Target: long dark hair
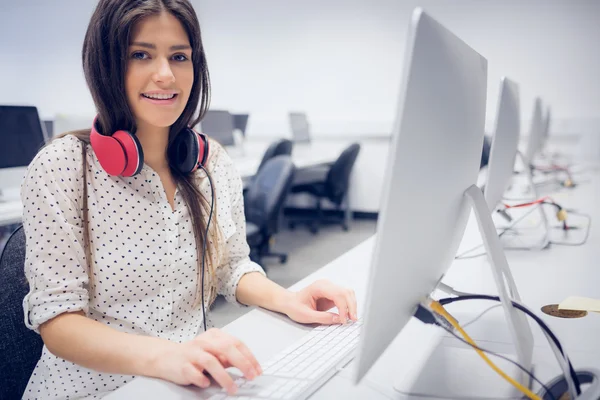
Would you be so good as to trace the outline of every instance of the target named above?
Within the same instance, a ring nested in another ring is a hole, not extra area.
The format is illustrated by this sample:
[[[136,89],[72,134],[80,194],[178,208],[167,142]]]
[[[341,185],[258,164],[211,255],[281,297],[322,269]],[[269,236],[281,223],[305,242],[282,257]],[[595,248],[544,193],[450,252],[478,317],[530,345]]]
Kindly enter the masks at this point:
[[[130,35],[136,23],[147,17],[167,12],[176,17],[187,32],[192,50],[192,60],[194,68],[194,80],[189,99],[185,108],[175,123],[170,127],[169,144],[183,128],[197,125],[208,109],[210,100],[210,82],[206,59],[201,39],[200,27],[195,11],[188,0],[100,0],[91,18],[85,37],[82,52],[83,67],[85,78],[97,110],[99,128],[101,132],[113,132],[123,128],[135,134],[137,128],[135,119],[127,100],[125,89],[125,83]],[[188,208],[192,222],[198,259],[198,285],[196,305],[200,304],[201,296],[200,274],[203,243],[208,240],[206,263],[208,297],[210,305],[216,296],[215,269],[219,262],[221,234],[215,219],[211,222],[210,239],[205,237],[206,222],[202,215],[207,215],[210,210],[210,199],[206,199],[195,183],[196,178],[195,174],[183,175],[170,162],[172,174]],[[85,194],[82,212],[90,286],[93,287],[93,276],[90,244],[88,230],[87,196]],[[90,143],[90,129],[63,133],[57,137],[74,135],[86,145]],[[84,154],[84,166],[87,160]],[[85,190],[87,185],[84,180]]]

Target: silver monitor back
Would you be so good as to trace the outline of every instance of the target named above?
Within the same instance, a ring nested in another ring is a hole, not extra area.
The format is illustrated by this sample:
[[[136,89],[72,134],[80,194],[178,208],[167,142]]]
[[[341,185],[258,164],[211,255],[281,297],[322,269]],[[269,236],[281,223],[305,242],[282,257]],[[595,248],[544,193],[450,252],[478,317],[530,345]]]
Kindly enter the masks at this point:
[[[297,143],[310,142],[310,128],[307,117],[305,113],[295,112],[289,112],[289,118],[290,126],[292,133],[292,140]]]
[[[493,211],[501,200],[511,181],[513,174],[518,145],[520,130],[519,93],[518,85],[514,82],[504,76],[501,80],[500,92],[493,137],[490,150],[487,179],[484,193],[486,201],[491,211]]]
[[[486,108],[487,60],[421,9],[415,9],[411,20],[400,96],[388,159],[367,294],[359,351],[357,382],[363,377],[413,315],[419,303],[431,293],[452,262],[463,235],[469,214],[470,206],[464,194],[467,189],[476,183],[482,150]]]
[[[548,105],[543,121],[542,128],[542,139],[540,147],[542,150],[546,145],[547,141],[549,137],[550,132],[551,114],[551,109]]]
[[[233,131],[234,131],[234,124],[232,115],[228,111],[220,110],[208,110],[200,123],[202,132],[218,142],[224,146],[233,146],[235,143]]]
[[[534,103],[534,108],[530,125],[530,129],[527,147],[525,154],[526,158],[526,161],[531,163],[536,155],[541,149],[543,132],[542,131],[542,108],[541,99],[538,97],[536,97]]]

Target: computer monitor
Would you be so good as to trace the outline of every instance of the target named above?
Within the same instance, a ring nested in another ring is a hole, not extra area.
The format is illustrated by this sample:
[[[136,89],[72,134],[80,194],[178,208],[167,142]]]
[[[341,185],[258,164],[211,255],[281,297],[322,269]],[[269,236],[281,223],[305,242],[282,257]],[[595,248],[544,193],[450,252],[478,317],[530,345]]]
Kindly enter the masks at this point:
[[[47,138],[36,107],[32,106],[22,106],[0,105],[0,136],[4,144],[0,147],[0,199],[7,200],[17,199],[20,185],[27,167],[39,150],[45,143]]]
[[[530,125],[530,129],[527,147],[525,154],[526,162],[531,163],[537,154],[541,149],[543,138],[542,123],[542,108],[541,99],[538,97],[536,97],[534,103],[534,108]]]
[[[306,143],[310,142],[310,128],[309,123],[307,117],[305,113],[297,112],[289,112],[289,118],[290,126],[292,134],[292,140],[296,143]]]
[[[509,187],[514,172],[514,168],[518,146],[520,130],[519,93],[518,84],[505,77],[501,79],[499,98],[493,135],[490,152],[484,195],[489,208],[493,211],[501,200],[505,192]]]
[[[461,241],[469,215],[470,207],[464,192],[476,183],[482,150],[486,110],[487,60],[422,10],[418,8],[413,14],[410,26],[400,96],[385,175],[374,250],[371,266],[359,349],[356,380],[360,381],[414,314],[419,304],[430,295],[451,264]]]
[[[234,124],[232,115],[228,111],[222,110],[208,110],[201,122],[201,131],[224,146],[234,146],[235,142],[233,133],[234,129]]]
[[[542,149],[546,146],[548,138],[549,138],[550,131],[551,115],[551,108],[548,106],[543,120],[542,129],[543,134],[542,135],[541,147]]]
[[[232,114],[233,118],[234,128],[240,131],[244,138],[246,134],[246,130],[249,117],[249,114]]]

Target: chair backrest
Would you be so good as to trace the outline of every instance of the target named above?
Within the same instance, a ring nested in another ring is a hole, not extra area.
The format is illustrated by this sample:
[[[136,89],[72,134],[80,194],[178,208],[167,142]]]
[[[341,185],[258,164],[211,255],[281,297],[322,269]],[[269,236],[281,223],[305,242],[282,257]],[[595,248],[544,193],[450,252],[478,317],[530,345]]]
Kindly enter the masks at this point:
[[[345,149],[334,163],[328,173],[326,180],[326,192],[329,200],[338,205],[341,203],[348,189],[350,176],[352,170],[360,150],[360,146],[358,143],[354,143]]]
[[[42,352],[43,342],[40,336],[26,327],[24,322],[23,299],[30,289],[24,274],[26,240],[22,225],[9,238],[0,257],[0,395],[0,399],[5,399],[21,398],[29,379]]]
[[[278,229],[278,218],[286,197],[292,184],[295,168],[290,155],[279,155],[269,160],[256,176],[248,190],[245,196],[245,210],[246,220],[257,225],[263,234],[268,235],[276,233]]]
[[[208,110],[200,123],[202,132],[218,142],[224,146],[232,146],[235,144],[233,132],[234,130],[234,125],[233,116],[228,111],[220,110]]]
[[[292,133],[292,135],[294,142],[310,142],[310,126],[306,114],[297,112],[290,112],[289,117],[290,126]]]
[[[280,139],[270,144],[264,154],[260,164],[257,170],[257,174],[263,168],[267,161],[277,156],[282,155],[292,155],[293,142],[287,139]]]

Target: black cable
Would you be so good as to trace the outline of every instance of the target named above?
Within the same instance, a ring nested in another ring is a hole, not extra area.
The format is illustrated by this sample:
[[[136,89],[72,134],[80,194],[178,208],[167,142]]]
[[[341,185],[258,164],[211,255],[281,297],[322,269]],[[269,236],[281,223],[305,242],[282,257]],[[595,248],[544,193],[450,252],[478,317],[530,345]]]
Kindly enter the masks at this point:
[[[521,221],[523,220],[537,209],[535,206],[528,211],[517,219],[508,227],[503,229],[498,235],[499,238],[508,232],[515,230],[515,226]],[[480,244],[480,245],[463,252],[455,257],[455,260],[469,259],[476,258],[483,256],[487,254],[487,252],[485,252],[470,256],[466,256],[466,255],[484,246],[484,244]]]
[[[507,357],[487,349],[482,348],[477,345],[473,345],[454,332],[451,325],[443,316],[439,315],[419,304],[418,308],[414,315],[415,318],[426,324],[430,324],[439,326],[452,335],[457,339],[475,349],[502,359],[511,363],[516,366],[528,375],[535,381],[542,386],[545,391],[551,395],[554,400],[556,399],[547,386],[542,382],[531,372],[517,362]]]
[[[441,327],[457,339],[475,349],[494,356],[509,362],[516,366],[528,375],[532,379],[540,385],[544,389],[546,393],[550,394],[553,400],[557,400],[556,398],[547,386],[542,382],[531,372],[517,362],[507,357],[489,350],[482,348],[478,345],[474,345],[470,343],[453,331],[447,327],[440,324]]]
[[[211,190],[211,203],[209,215],[205,235],[203,242],[203,246],[201,278],[201,287],[202,307],[203,323],[204,331],[207,331],[206,315],[205,306],[205,292],[204,294],[205,286],[205,261],[206,253],[209,231],[210,224],[212,217],[214,205],[214,188],[212,180],[209,174],[204,167],[200,164],[199,166],[205,173],[208,178]]]
[[[585,236],[583,240],[579,242],[573,243],[568,242],[564,241],[563,242],[555,241],[550,241],[550,244],[556,245],[567,246],[572,246],[574,247],[581,246],[587,243],[590,234],[592,217],[590,215],[586,214],[569,211],[570,214],[580,216],[586,218],[588,222],[587,224],[587,228]],[[566,231],[577,229],[577,227],[569,227],[565,229],[564,226],[560,228]]]
[[[525,313],[535,320],[538,324],[551,339],[555,343],[561,354],[565,357],[565,353],[558,339],[542,319],[528,309],[517,302],[511,301],[512,305],[516,308]],[[467,296],[461,296],[441,299],[439,302],[442,306],[448,304],[458,301],[471,300],[488,300],[502,302],[498,296],[480,295],[469,295]],[[575,385],[577,395],[581,395],[581,386],[578,378],[571,364],[570,360],[568,360],[570,374]]]

